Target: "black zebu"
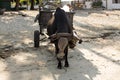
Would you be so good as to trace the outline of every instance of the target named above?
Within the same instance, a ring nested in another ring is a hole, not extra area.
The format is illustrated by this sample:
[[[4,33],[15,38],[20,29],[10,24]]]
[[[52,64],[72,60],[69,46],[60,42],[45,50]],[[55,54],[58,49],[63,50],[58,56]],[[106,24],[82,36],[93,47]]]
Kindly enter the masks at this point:
[[[68,18],[64,10],[63,10],[59,8],[57,8],[55,13],[51,20],[49,22],[47,28],[48,35],[50,36],[51,42],[53,42],[55,45],[55,51],[57,58],[58,62],[58,66],[57,66],[60,70],[62,67],[61,59],[62,61],[64,58],[65,62],[65,66],[64,64],[65,67],[69,67],[68,59],[67,58],[68,52],[68,48],[69,38],[72,37],[72,32],[73,34],[72,30],[72,26],[70,26],[70,23]]]

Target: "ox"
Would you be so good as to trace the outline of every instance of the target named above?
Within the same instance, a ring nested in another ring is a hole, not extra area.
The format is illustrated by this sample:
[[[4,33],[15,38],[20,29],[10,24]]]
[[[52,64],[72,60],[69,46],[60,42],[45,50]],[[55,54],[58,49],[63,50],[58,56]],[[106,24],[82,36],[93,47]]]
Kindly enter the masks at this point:
[[[72,30],[73,30],[71,25],[70,27],[70,23],[68,18],[64,10],[63,10],[58,7],[56,10],[56,11],[53,17],[52,18],[48,23],[47,30],[47,32],[52,43],[53,42],[55,46],[55,52],[57,57],[58,63],[58,64],[57,68],[60,69],[62,68],[62,62],[60,61],[65,60],[65,65],[63,66],[68,67],[69,67],[69,63],[67,58],[68,52],[68,46],[69,40],[72,36],[72,32],[73,34]]]

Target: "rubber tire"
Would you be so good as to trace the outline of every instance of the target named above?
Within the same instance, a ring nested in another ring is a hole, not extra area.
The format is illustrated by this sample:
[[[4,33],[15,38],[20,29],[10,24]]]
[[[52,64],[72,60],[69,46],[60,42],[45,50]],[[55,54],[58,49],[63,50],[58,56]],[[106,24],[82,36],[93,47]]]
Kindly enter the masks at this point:
[[[39,46],[40,34],[41,33],[37,30],[35,30],[34,33],[34,47],[38,48]]]

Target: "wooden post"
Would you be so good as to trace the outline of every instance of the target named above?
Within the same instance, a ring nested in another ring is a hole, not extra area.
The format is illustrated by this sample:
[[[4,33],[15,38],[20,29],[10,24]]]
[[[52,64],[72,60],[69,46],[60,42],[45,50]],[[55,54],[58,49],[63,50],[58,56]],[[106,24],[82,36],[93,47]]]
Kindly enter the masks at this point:
[[[29,0],[27,0],[27,5],[26,6],[28,11],[29,9]]]
[[[42,0],[39,0],[39,7],[42,7]]]
[[[31,0],[31,5],[30,10],[34,10],[34,4],[35,4],[34,0]]]
[[[108,7],[108,0],[106,0],[106,10]]]
[[[19,1],[21,0],[16,0],[15,10],[19,10]]]

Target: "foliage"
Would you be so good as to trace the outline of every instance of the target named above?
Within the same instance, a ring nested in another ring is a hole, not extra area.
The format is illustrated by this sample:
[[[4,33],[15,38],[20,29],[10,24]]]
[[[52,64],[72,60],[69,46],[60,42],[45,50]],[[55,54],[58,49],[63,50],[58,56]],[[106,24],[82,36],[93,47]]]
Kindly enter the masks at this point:
[[[92,7],[102,7],[102,1],[100,0],[99,1],[95,1],[92,3]]]
[[[31,0],[20,0],[20,3],[24,5],[28,4],[26,3],[30,4]],[[36,0],[33,1],[36,3]]]

